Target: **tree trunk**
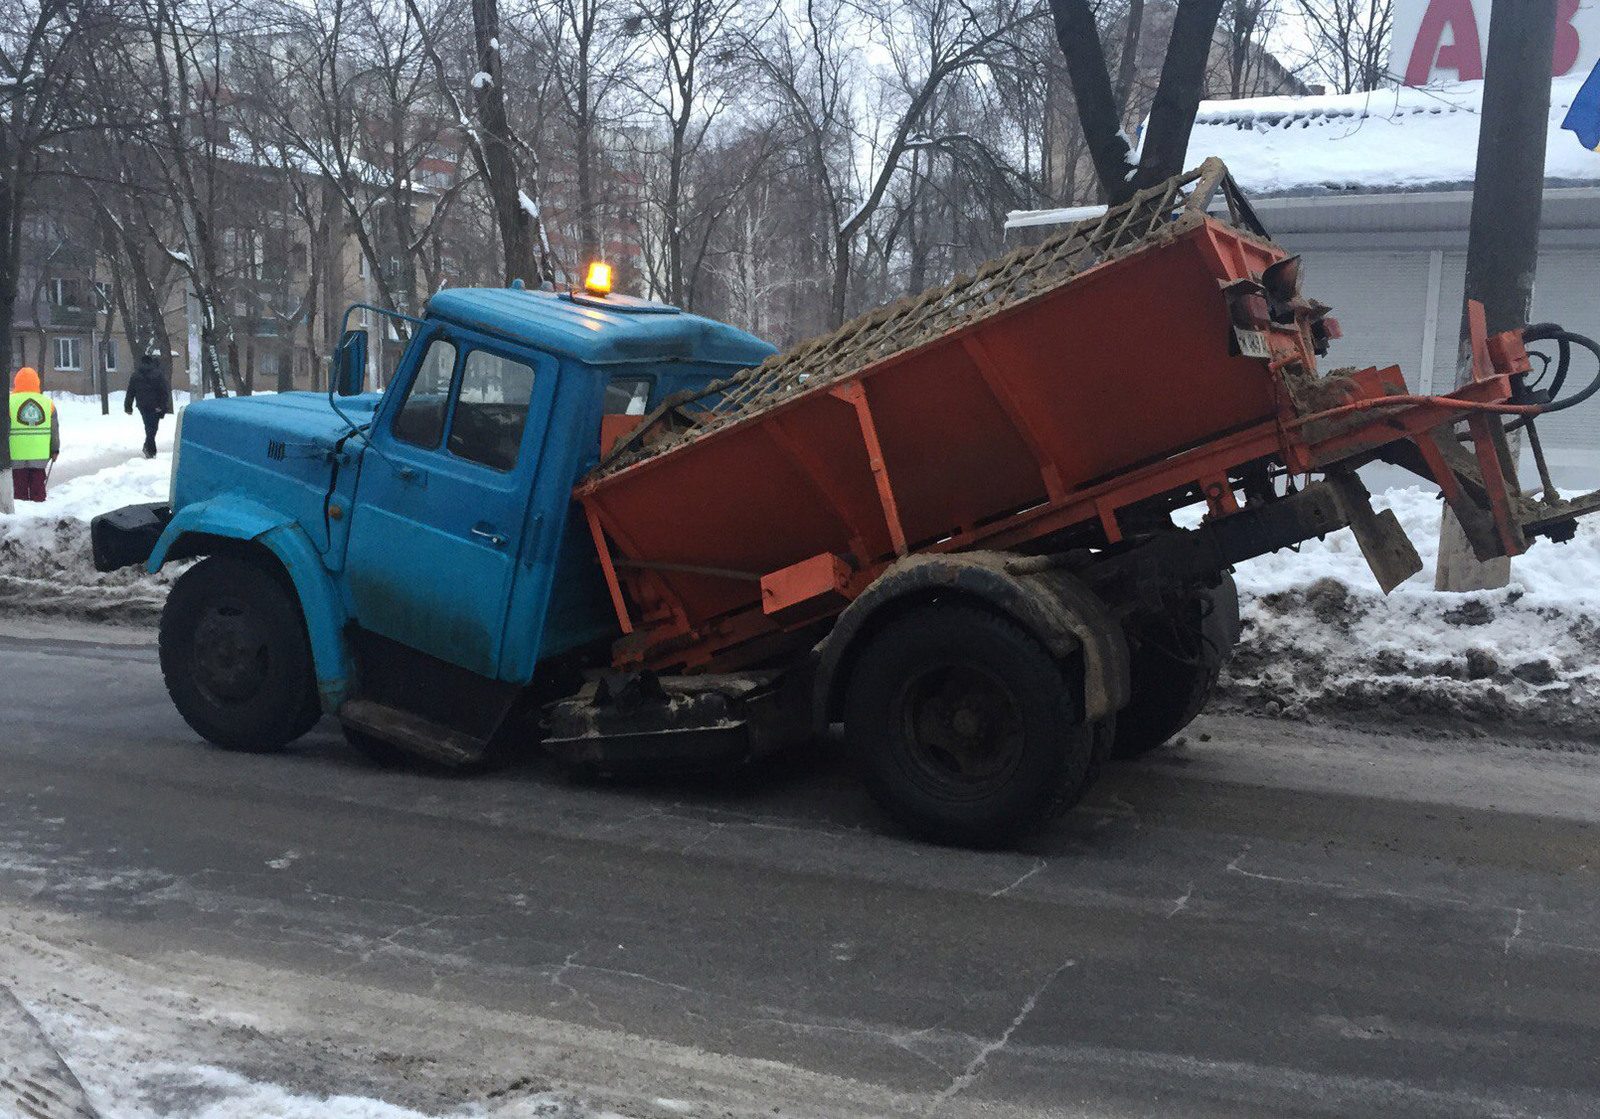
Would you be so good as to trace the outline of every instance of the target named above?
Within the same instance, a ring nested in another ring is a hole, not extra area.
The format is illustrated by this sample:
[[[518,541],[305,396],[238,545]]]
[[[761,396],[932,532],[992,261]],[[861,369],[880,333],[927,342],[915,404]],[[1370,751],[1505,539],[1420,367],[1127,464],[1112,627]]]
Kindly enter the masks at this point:
[[[1129,194],[1127,179],[1134,169],[1129,162],[1130,149],[1121,121],[1093,8],[1088,0],[1049,0],[1056,36],[1063,53],[1071,82],[1079,120],[1104,198],[1114,203]]]
[[[1538,257],[1557,0],[1529,0],[1492,9],[1465,276],[1465,299],[1482,301],[1490,335],[1527,326]],[[1441,533],[1436,589],[1454,591],[1500,588],[1510,583],[1510,558],[1500,558],[1479,564],[1447,509]],[[1457,384],[1471,380],[1471,343],[1464,306]],[[1511,440],[1512,471],[1520,448],[1520,437]]]
[[[472,0],[473,32],[480,73],[489,75],[487,82],[475,77],[472,85],[477,114],[482,126],[482,148],[486,186],[492,200],[501,241],[505,281],[517,279],[534,284],[555,278],[542,252],[536,198],[527,198],[519,184],[520,172],[518,148],[507,118],[498,49],[499,19],[497,0]]]
[[[666,203],[667,239],[668,301],[677,306],[684,306],[683,244],[681,208],[685,140],[688,121],[686,116],[673,121],[672,144],[669,161],[669,177]]]
[[[1130,0],[1124,35],[1122,53],[1119,61],[1115,100],[1119,118],[1126,113],[1131,97],[1137,62],[1138,48],[1142,32],[1142,21],[1144,0]]]
[[[596,208],[594,196],[593,149],[592,124],[586,121],[577,130],[576,158],[580,255],[582,259],[578,263],[580,271],[589,261],[597,259],[602,255],[596,217]]]
[[[1239,99],[1244,95],[1245,75],[1248,68],[1249,54],[1259,10],[1253,6],[1253,0],[1233,0],[1232,13],[1230,71],[1230,91],[1232,99]]]
[[[1065,57],[1081,125],[1104,199],[1114,205],[1127,200],[1138,189],[1161,181],[1182,171],[1191,129],[1204,88],[1208,58],[1223,0],[1180,0],[1137,168],[1132,164],[1130,139],[1124,129],[1090,0],[1049,0],[1057,38]]]
[[[1182,172],[1198,105],[1204,94],[1209,56],[1224,0],[1180,0],[1157,90],[1151,109],[1137,174],[1119,201],[1123,200],[1135,190],[1154,185]]]
[[[23,201],[17,196],[10,171],[0,173],[0,359],[5,363],[5,372],[9,374],[14,355],[13,333],[15,304],[20,288],[21,247],[20,242],[20,207]],[[3,386],[4,392],[10,393],[9,375]]]
[[[850,268],[850,254],[853,235],[836,235],[831,294],[829,326],[835,329],[844,323]]]

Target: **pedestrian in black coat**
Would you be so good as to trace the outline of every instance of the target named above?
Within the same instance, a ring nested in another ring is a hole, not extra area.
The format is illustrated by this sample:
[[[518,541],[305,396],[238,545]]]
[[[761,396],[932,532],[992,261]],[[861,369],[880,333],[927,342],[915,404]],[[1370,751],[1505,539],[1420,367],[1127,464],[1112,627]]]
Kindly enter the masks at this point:
[[[139,358],[125,393],[125,412],[131,415],[135,407],[139,410],[145,428],[144,457],[153,458],[157,453],[155,440],[161,418],[172,411],[170,384],[155,355],[146,354]]]

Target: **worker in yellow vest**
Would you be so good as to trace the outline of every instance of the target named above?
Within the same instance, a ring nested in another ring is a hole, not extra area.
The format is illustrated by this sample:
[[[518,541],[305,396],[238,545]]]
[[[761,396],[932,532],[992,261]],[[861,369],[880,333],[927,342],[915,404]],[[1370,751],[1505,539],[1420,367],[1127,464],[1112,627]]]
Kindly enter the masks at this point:
[[[39,375],[33,368],[23,367],[15,376],[9,402],[9,438],[7,447],[12,475],[12,492],[17,501],[45,501],[47,470],[58,456],[60,447],[59,419],[53,402],[41,392]]]

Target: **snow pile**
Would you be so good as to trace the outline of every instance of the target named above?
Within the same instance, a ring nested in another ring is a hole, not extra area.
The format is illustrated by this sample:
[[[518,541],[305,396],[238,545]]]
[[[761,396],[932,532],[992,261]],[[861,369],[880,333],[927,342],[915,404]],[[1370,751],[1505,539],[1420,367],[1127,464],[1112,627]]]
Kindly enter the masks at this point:
[[[1240,185],[1253,194],[1358,190],[1401,190],[1443,185],[1469,186],[1474,179],[1483,84],[1482,80],[1417,87],[1392,87],[1365,93],[1295,97],[1284,96],[1201,102],[1184,164],[1191,168],[1210,156],[1221,156]],[[1600,181],[1600,154],[1587,149],[1560,126],[1585,76],[1557,78],[1551,88],[1546,163],[1547,180],[1582,183]]]
[[[14,514],[0,514],[0,610],[44,614],[71,614],[96,620],[141,623],[152,622],[158,615],[170,574],[150,578],[135,568],[101,575],[93,569],[87,524],[94,515],[128,505],[166,500],[170,473],[174,418],[163,419],[157,442],[158,455],[149,461],[142,457],[143,428],[140,417],[123,413],[123,393],[110,393],[110,413],[102,416],[99,398],[50,393],[60,416],[61,453],[52,470],[45,503],[17,502]],[[187,404],[187,393],[174,393],[176,407]]]
[[[1535,723],[1585,735],[1594,734],[1594,703],[1600,699],[1600,524],[1580,520],[1577,537],[1566,545],[1542,541],[1513,562],[1512,585],[1497,591],[1451,594],[1433,590],[1441,504],[1435,494],[1419,486],[1376,493],[1373,507],[1393,509],[1424,561],[1424,570],[1385,598],[1378,589],[1348,531],[1242,564],[1237,573],[1244,617],[1244,636],[1224,679],[1223,696],[1245,707],[1270,713],[1377,711],[1387,715],[1462,717]]]

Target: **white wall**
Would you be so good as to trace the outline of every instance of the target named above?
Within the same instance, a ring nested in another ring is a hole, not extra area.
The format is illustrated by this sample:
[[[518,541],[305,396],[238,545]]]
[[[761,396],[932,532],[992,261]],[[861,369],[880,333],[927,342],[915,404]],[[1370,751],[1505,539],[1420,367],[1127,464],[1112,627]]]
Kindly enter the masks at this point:
[[[1444,392],[1454,386],[1465,270],[1464,250],[1415,247],[1399,249],[1312,249],[1305,251],[1305,294],[1330,304],[1345,333],[1324,360],[1325,368],[1399,365],[1414,392]],[[1557,246],[1541,252],[1533,315],[1535,321],[1554,321],[1580,333],[1600,338],[1600,250]],[[1559,485],[1600,489],[1600,396],[1543,420],[1537,425]],[[1563,393],[1578,388],[1598,373],[1593,360],[1579,352]]]

